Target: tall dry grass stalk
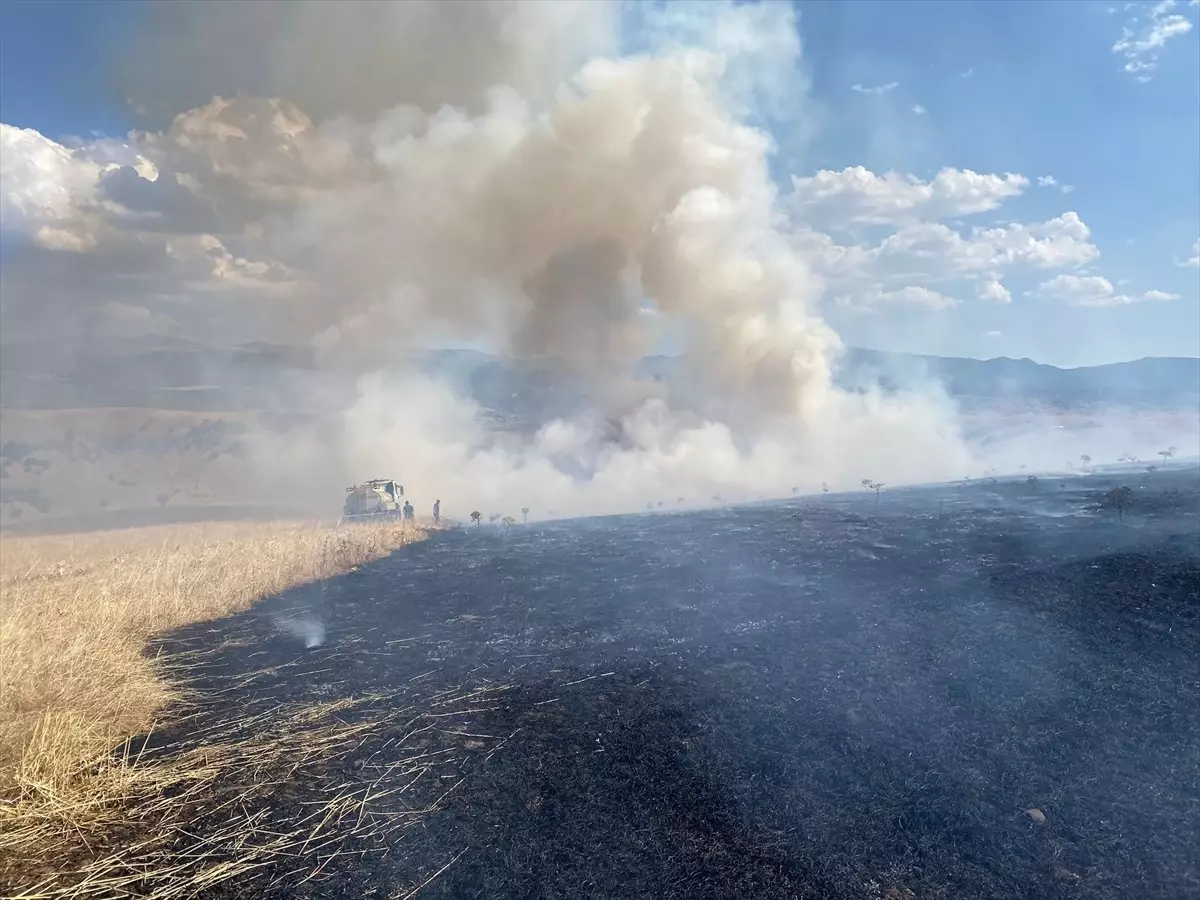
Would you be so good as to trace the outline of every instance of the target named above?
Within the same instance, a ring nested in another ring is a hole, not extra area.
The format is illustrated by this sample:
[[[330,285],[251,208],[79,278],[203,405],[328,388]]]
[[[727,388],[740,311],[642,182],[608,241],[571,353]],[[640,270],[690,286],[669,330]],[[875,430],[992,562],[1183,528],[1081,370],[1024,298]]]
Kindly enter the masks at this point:
[[[15,537],[0,539],[0,857],[32,859],[40,842],[48,852],[67,834],[85,841],[89,831],[117,823],[132,799],[145,793],[144,779],[187,778],[157,766],[139,768],[136,759],[118,752],[125,741],[154,727],[156,718],[178,696],[162,661],[143,655],[150,636],[245,609],[256,601],[299,584],[329,577],[384,555],[425,535],[421,529],[393,524],[358,526],[342,531],[292,523],[212,523],[80,535]]]

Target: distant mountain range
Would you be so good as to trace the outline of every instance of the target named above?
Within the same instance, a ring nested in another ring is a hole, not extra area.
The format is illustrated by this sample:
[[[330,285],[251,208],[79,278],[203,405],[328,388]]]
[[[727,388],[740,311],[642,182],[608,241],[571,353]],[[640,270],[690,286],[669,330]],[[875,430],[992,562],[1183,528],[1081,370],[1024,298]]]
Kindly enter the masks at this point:
[[[80,348],[54,344],[7,344],[0,348],[0,407],[42,409],[112,406],[211,411],[250,409],[303,410],[317,374],[310,349],[257,343],[221,349],[177,339],[151,337]],[[1130,362],[1070,369],[1006,358],[984,360],[916,355],[850,348],[837,363],[836,380],[848,390],[862,390],[875,383],[887,390],[938,383],[963,406],[1026,405],[1068,409],[1120,406],[1162,409],[1200,410],[1200,358],[1147,358]],[[583,391],[551,366],[512,363],[474,350],[437,350],[419,354],[418,364],[504,418],[566,414],[583,402]],[[640,376],[670,381],[675,360],[660,356],[642,360]],[[320,387],[338,390],[337,376],[321,372]]]
[[[926,379],[938,381],[953,398],[970,403],[1021,402],[1061,408],[1073,408],[1109,405],[1194,410],[1200,407],[1200,359],[1183,357],[1153,357],[1127,362],[1066,369],[1037,363],[1029,359],[992,358],[987,360],[915,355],[850,348],[839,368],[839,380],[846,386],[860,386],[876,378],[884,385],[893,387]]]

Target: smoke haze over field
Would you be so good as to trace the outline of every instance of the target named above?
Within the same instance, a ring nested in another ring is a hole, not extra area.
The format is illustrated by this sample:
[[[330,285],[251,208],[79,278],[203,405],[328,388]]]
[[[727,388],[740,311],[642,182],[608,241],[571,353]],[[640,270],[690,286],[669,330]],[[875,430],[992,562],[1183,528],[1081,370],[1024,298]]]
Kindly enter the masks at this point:
[[[310,396],[321,417],[311,431],[256,438],[250,446],[274,475],[328,499],[353,480],[390,474],[460,515],[473,508],[584,513],[639,508],[649,499],[766,496],[803,488],[856,486],[863,475],[891,484],[959,476],[973,465],[951,405],[937,391],[891,396],[844,393],[831,380],[841,341],[817,311],[825,280],[810,263],[809,231],[779,194],[769,168],[775,141],[756,123],[787,111],[796,120],[809,115],[801,88],[801,46],[791,5],[716,2],[626,10],[611,2],[468,2],[159,4],[120,66],[125,92],[151,125],[124,141],[104,139],[69,150],[34,133],[4,126],[5,148],[20,147],[23,169],[5,167],[9,185],[53,174],[55,190],[5,193],[5,212],[31,239],[22,265],[6,275],[4,325],[34,336],[55,333],[66,320],[81,342],[112,333],[165,331],[221,343],[254,338],[311,342],[329,379],[356,383],[354,398]],[[495,434],[451,388],[393,362],[412,349],[452,341],[496,349],[515,359],[554,360],[585,386],[592,412],[545,424],[533,435]],[[638,380],[633,367],[666,341],[683,349],[686,383]],[[623,14],[638,16],[642,52],[621,54]]]

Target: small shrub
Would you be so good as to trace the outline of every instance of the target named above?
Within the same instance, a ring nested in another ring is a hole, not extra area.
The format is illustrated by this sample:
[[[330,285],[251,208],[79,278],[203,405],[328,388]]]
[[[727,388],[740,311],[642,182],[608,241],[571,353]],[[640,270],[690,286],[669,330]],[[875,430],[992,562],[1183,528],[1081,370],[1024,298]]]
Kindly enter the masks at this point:
[[[1134,492],[1130,487],[1122,485],[1111,489],[1104,496],[1103,504],[1104,508],[1116,509],[1119,521],[1123,520],[1124,511],[1132,505],[1134,498]]]

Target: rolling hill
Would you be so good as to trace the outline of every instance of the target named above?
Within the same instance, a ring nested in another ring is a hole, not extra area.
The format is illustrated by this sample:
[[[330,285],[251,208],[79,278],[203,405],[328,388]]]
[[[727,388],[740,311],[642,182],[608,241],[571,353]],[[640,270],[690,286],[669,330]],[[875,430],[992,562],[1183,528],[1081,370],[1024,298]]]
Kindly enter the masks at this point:
[[[220,349],[178,339],[143,338],[74,348],[53,344],[5,345],[0,353],[0,407],[19,409],[134,407],[228,413],[250,409],[303,409],[317,369],[309,348],[258,343]],[[1024,359],[977,359],[913,355],[850,347],[836,365],[838,383],[855,391],[877,384],[888,390],[936,383],[963,406],[1032,405],[1067,410],[1106,406],[1188,410],[1200,409],[1200,358],[1151,358],[1090,367],[1065,369]],[[551,365],[516,363],[473,350],[435,350],[416,355],[415,362],[487,408],[505,416],[555,415],[569,412],[584,400],[581,387]],[[675,367],[673,358],[656,356],[641,361],[640,376],[671,381]],[[319,377],[324,388],[336,390],[343,377],[323,371]]]

